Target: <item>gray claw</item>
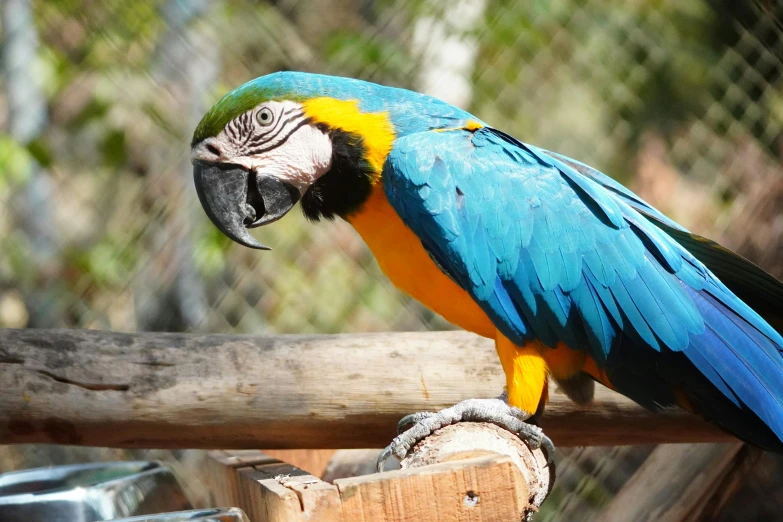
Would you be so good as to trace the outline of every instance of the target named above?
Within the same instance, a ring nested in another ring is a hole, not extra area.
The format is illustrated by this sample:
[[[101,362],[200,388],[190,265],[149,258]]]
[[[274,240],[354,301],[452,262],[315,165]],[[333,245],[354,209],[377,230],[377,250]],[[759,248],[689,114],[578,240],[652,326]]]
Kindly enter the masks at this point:
[[[382,473],[384,470],[384,466],[387,459],[392,455],[394,442],[390,445],[383,449],[377,460],[376,464],[376,468],[378,473]]]
[[[541,448],[545,453],[547,458],[547,466],[554,464],[555,447],[550,438],[544,434],[540,427],[533,424],[524,423],[516,434],[529,445],[531,449],[537,449]]]
[[[431,417],[436,414],[433,412],[418,412],[416,413],[407,415],[400,420],[397,425],[397,431],[398,435],[401,434],[409,429],[420,421],[427,418]]]
[[[540,445],[544,451],[547,458],[546,467],[554,465],[555,447],[553,443],[549,437],[542,433],[541,436],[541,441]]]

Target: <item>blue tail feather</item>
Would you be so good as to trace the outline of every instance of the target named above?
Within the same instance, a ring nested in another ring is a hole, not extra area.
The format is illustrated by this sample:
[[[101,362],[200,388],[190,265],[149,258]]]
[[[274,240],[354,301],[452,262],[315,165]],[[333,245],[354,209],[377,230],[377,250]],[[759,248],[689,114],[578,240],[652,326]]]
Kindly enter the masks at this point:
[[[740,301],[727,290],[718,298],[713,295],[714,288],[695,289],[684,283],[680,283],[704,323],[704,328],[690,330],[686,349],[679,352],[657,339],[659,350],[635,348],[632,344],[650,344],[647,339],[626,335],[616,338],[605,362],[608,379],[616,389],[646,407],[654,409],[682,404],[679,397],[684,396],[694,410],[725,430],[746,441],[768,450],[783,453],[783,346],[754,325],[753,317],[744,317],[744,307],[726,304]],[[623,320],[632,319],[624,315],[632,308],[623,306]]]
[[[783,451],[783,360],[779,352],[780,348],[724,303],[714,298],[709,292],[693,290],[684,285],[701,313],[707,328],[701,334],[692,334],[688,349],[683,352],[689,363],[699,370],[708,386],[691,376],[678,385],[698,411],[740,438],[770,450]]]

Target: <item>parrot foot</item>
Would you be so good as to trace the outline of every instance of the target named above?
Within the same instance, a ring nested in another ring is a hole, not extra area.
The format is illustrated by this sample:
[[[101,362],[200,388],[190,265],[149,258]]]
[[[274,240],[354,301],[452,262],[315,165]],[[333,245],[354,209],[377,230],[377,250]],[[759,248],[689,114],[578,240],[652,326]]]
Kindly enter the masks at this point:
[[[517,435],[532,449],[542,448],[546,452],[548,466],[553,462],[555,449],[553,443],[538,426],[525,422],[531,416],[517,408],[508,405],[505,401],[505,396],[494,399],[469,399],[438,412],[420,412],[405,416],[398,424],[398,436],[393,439],[392,443],[383,450],[377,460],[377,470],[382,473],[386,459],[393,456],[400,460],[404,459],[407,453],[419,442],[440,428],[460,422],[485,422],[494,424]]]

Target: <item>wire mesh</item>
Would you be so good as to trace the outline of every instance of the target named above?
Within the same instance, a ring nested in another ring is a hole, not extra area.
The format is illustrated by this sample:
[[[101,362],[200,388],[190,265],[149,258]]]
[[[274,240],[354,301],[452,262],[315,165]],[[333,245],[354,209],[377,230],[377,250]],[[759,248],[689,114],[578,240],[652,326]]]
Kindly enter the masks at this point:
[[[0,137],[0,327],[56,327],[203,332],[286,333],[448,329],[450,324],[399,292],[385,279],[365,245],[345,222],[310,224],[295,212],[260,234],[275,250],[262,255],[229,242],[205,219],[190,181],[189,144],[191,132],[206,109],[227,89],[269,72],[292,68],[349,76],[427,92],[468,109],[493,125],[528,142],[575,157],[617,178],[686,227],[744,250],[780,277],[783,267],[767,246],[783,244],[779,198],[759,217],[760,202],[772,192],[783,195],[783,28],[780,1],[666,0],[621,3],[584,0],[513,2],[498,0],[284,0],[261,2],[242,0],[45,0],[6,0],[2,8],[3,53],[0,100],[0,121],[7,132]],[[563,453],[558,468],[558,484],[538,520],[592,520],[644,460],[651,448],[587,448]],[[65,460],[32,448],[5,456],[6,466]]]

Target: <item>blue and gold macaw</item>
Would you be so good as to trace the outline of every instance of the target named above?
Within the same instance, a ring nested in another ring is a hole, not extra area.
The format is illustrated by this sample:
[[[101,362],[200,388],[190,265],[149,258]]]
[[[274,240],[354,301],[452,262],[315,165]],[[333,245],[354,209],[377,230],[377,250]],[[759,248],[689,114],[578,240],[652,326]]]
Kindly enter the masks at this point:
[[[278,220],[299,201],[309,220],[344,218],[356,228],[394,284],[451,322],[494,341],[507,379],[506,393],[498,399],[471,399],[439,413],[419,414],[402,420],[406,430],[387,450],[401,457],[414,442],[442,425],[465,419],[489,419],[552,451],[550,442],[536,427],[524,421],[543,409],[550,375],[577,401],[590,401],[595,380],[653,410],[677,404],[744,440],[771,451],[783,452],[783,339],[777,330],[783,318],[783,284],[742,257],[684,229],[607,176],[570,158],[518,141],[468,113],[436,99],[410,91],[349,79],[286,71],[258,78],[228,93],[201,119],[192,141],[195,183],[202,205],[216,226],[234,240],[249,247],[264,248],[246,229]]]

